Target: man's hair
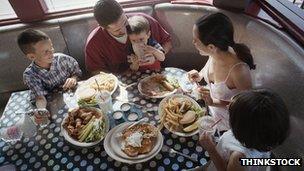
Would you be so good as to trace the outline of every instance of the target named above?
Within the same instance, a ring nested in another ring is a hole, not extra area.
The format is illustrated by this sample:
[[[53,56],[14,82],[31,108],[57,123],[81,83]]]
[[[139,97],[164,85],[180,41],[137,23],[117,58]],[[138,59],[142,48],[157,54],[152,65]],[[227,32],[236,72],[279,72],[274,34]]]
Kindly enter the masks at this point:
[[[18,35],[17,42],[19,47],[25,55],[29,53],[34,53],[35,51],[34,47],[33,46],[38,42],[44,40],[48,40],[50,39],[48,35],[47,35],[43,32],[39,30],[31,29],[27,29]]]
[[[284,102],[282,98],[277,94],[269,90],[263,89],[259,90],[253,90],[244,92],[234,97],[229,107],[230,123],[231,128],[234,135],[237,140],[246,147],[254,149],[261,151],[268,151],[283,143],[283,142],[287,137],[289,133],[289,129],[290,125],[289,120],[289,113],[287,107]]]
[[[130,34],[139,34],[144,31],[148,32],[150,29],[149,21],[144,17],[142,16],[133,16],[129,18],[128,19],[128,23],[129,25],[127,27],[127,33]]]
[[[94,16],[100,26],[105,27],[115,22],[120,18],[123,13],[123,9],[122,8],[118,2],[114,0],[100,0],[95,4],[94,9]]]

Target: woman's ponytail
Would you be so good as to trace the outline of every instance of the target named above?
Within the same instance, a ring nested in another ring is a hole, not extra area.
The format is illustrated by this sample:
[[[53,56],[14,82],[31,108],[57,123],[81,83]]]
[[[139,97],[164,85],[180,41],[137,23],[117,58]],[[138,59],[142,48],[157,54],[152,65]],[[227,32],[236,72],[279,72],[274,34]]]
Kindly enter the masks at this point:
[[[244,62],[248,64],[249,68],[254,70],[256,67],[256,65],[254,64],[252,55],[249,48],[244,44],[240,43],[233,43],[232,47],[236,53],[237,57]]]

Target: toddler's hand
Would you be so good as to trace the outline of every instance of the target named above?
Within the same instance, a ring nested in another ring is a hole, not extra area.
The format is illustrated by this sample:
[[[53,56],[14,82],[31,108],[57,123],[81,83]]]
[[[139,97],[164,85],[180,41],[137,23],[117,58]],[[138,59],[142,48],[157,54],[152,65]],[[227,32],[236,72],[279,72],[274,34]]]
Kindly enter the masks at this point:
[[[72,78],[68,78],[63,86],[63,90],[67,90],[75,87],[77,83],[77,79],[74,77],[70,77]]]
[[[154,54],[154,53],[156,50],[157,49],[153,47],[148,45],[146,45],[145,44],[144,49],[145,54]]]
[[[200,82],[201,80],[199,73],[197,70],[192,70],[187,73],[188,75],[189,80],[192,82]]]
[[[214,150],[216,146],[216,145],[212,139],[212,135],[208,134],[205,132],[201,134],[199,138],[199,143],[203,148],[209,152]]]

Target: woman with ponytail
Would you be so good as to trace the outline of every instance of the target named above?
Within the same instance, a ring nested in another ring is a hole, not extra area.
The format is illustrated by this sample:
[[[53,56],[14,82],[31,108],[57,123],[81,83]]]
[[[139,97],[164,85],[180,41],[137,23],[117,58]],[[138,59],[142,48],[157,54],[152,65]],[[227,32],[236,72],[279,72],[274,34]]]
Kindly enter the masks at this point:
[[[209,111],[216,121],[217,120],[221,119],[220,123],[216,126],[219,131],[227,130],[230,128],[229,123],[229,116],[227,108],[231,98],[242,91],[247,90],[252,88],[252,84],[250,72],[251,69],[255,69],[255,65],[249,49],[246,45],[234,42],[234,31],[232,23],[228,17],[221,13],[216,13],[199,18],[193,27],[193,44],[202,56],[210,56],[205,66],[200,72],[193,70],[188,73],[190,80],[195,82],[199,82],[203,79],[207,83],[207,87],[199,87],[198,90],[201,94],[203,99],[209,107]]]

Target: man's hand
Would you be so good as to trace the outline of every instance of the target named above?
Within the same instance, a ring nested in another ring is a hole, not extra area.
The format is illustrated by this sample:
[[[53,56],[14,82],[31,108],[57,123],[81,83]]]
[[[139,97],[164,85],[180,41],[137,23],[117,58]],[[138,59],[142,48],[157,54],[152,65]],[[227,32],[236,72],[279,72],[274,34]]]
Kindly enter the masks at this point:
[[[68,78],[63,86],[63,90],[66,90],[74,88],[77,84],[77,80],[76,77],[70,77],[72,78]]]

